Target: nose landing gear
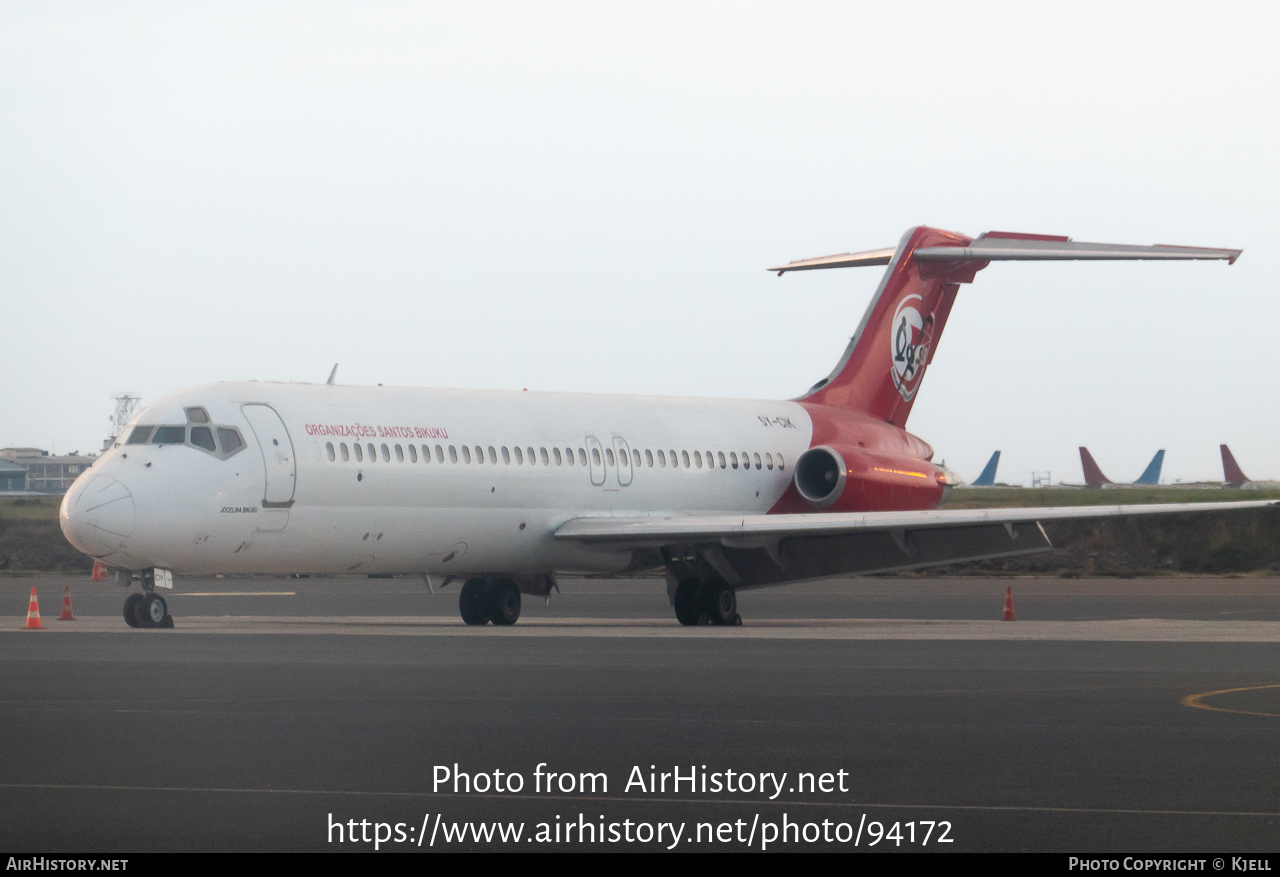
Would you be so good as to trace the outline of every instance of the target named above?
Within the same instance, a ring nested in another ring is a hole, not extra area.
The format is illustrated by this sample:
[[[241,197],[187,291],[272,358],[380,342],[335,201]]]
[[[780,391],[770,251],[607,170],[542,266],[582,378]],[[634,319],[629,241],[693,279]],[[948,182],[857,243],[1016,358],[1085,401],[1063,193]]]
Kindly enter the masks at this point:
[[[144,593],[135,593],[126,598],[123,608],[124,619],[131,628],[174,628],[173,617],[169,615],[166,602],[159,594],[155,593],[155,571],[147,570],[140,575],[140,582]],[[163,571],[170,582],[172,573]]]

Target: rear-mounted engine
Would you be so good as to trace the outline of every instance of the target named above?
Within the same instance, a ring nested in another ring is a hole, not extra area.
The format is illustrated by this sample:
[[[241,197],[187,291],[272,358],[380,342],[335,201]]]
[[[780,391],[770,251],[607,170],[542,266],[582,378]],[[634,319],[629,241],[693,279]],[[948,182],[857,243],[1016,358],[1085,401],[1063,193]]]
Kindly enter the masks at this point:
[[[886,454],[859,448],[824,445],[809,449],[798,459],[792,479],[799,494],[816,509],[833,511],[892,510],[924,510],[936,508],[949,492],[943,470],[921,459]]]

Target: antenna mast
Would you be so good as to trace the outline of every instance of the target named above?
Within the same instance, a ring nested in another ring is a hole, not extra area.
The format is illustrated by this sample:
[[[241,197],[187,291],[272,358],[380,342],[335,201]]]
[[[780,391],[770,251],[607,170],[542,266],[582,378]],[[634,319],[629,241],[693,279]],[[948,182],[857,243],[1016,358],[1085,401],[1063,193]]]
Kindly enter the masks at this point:
[[[115,403],[115,413],[109,417],[112,423],[110,436],[104,441],[103,450],[107,451],[120,435],[124,428],[137,410],[142,397],[126,392],[121,392],[111,397]]]

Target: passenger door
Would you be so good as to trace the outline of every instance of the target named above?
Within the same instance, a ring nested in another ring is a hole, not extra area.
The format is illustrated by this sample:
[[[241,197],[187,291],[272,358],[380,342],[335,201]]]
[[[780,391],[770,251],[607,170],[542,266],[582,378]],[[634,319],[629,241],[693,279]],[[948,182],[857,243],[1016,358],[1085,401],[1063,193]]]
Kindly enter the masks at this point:
[[[257,439],[264,464],[265,477],[263,509],[275,508],[286,509],[292,506],[296,487],[296,461],[292,442],[282,419],[273,408],[265,404],[250,403],[242,406],[242,410]]]

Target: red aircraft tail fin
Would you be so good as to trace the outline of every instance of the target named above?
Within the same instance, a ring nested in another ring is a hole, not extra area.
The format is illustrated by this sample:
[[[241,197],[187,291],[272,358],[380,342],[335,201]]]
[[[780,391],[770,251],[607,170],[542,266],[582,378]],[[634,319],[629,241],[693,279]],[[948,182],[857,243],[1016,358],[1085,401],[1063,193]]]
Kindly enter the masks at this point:
[[[1177,259],[1221,259],[1233,262],[1240,254],[1239,250],[1163,246],[1138,246],[1077,242],[1061,236],[992,232],[974,238],[921,225],[908,231],[895,248],[802,260],[770,269],[781,275],[789,271],[879,265],[889,266],[859,325],[834,370],[798,400],[863,412],[900,427],[904,426],[944,328],[960,284],[972,282],[977,271],[994,261]]]
[[[1223,465],[1225,482],[1231,486],[1239,486],[1249,482],[1249,478],[1244,474],[1227,445],[1221,444],[1220,448]]]
[[[1086,486],[1097,487],[1112,483],[1103,473],[1086,447],[1082,446],[1079,449]]]
[[[904,425],[962,282],[972,282],[975,272],[987,264],[983,261],[926,262],[915,259],[915,250],[925,247],[963,247],[973,242],[969,237],[922,226],[907,231],[895,251],[882,250],[845,257],[845,265],[885,264],[889,266],[841,360],[829,376],[814,386],[800,400],[861,411],[898,426]]]

